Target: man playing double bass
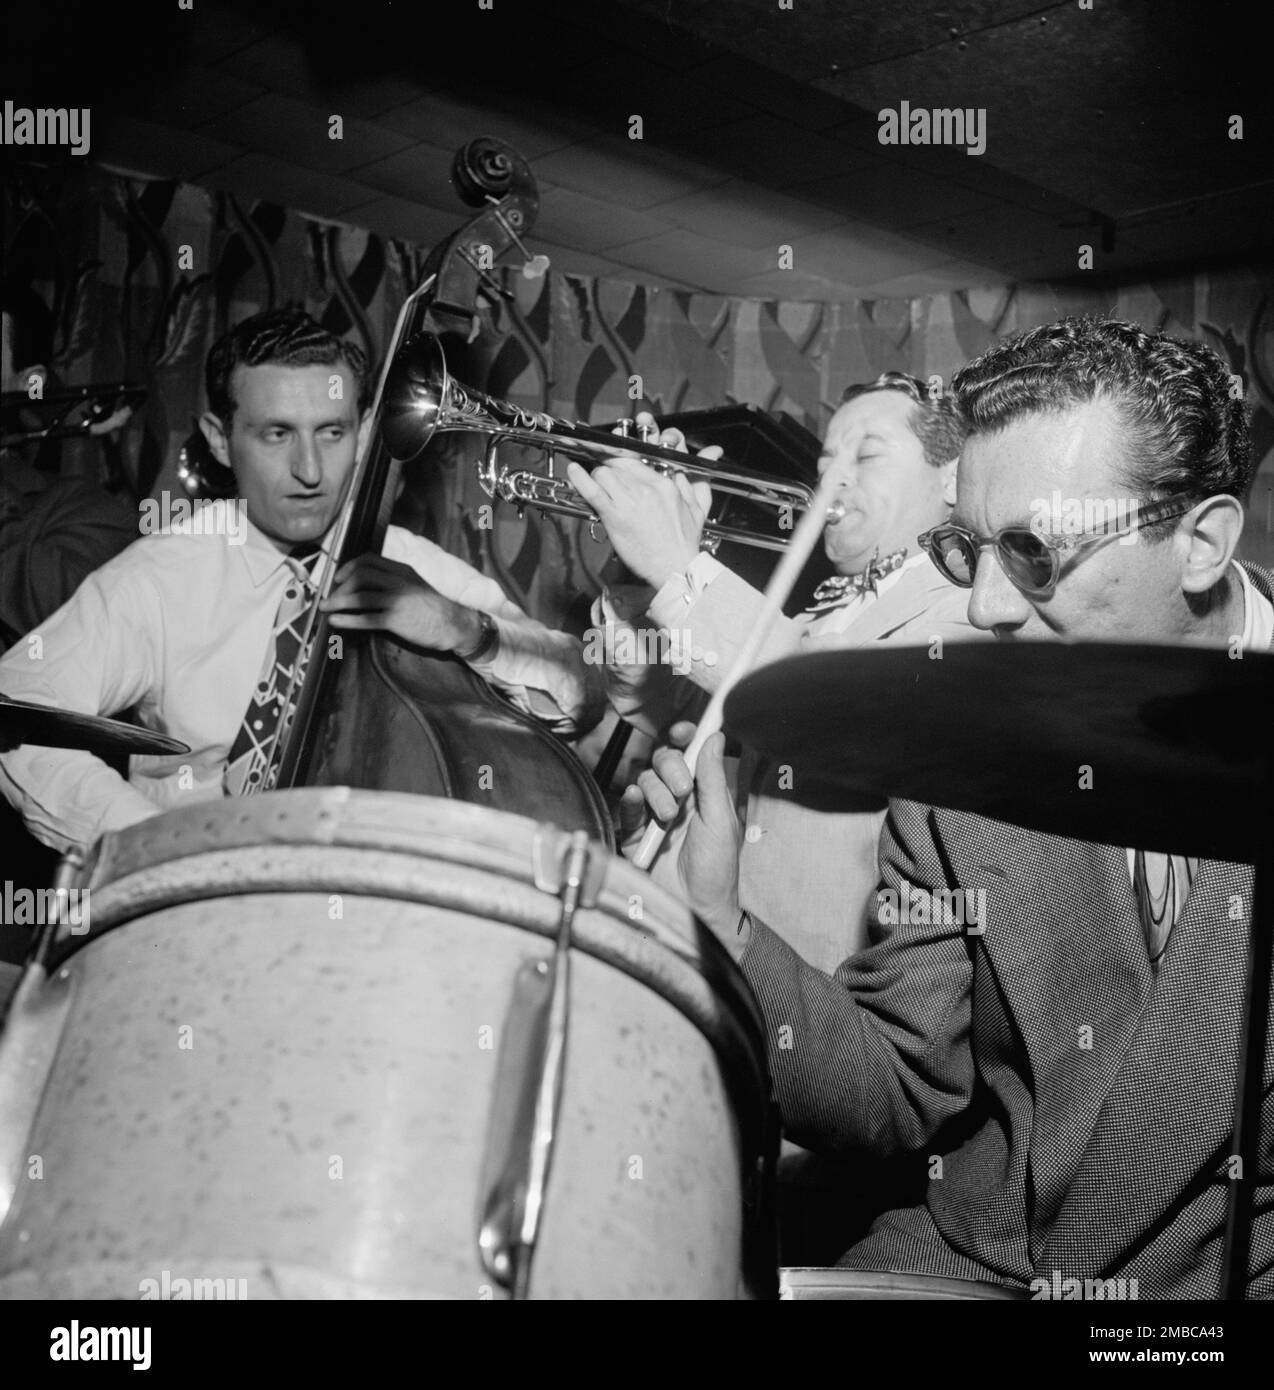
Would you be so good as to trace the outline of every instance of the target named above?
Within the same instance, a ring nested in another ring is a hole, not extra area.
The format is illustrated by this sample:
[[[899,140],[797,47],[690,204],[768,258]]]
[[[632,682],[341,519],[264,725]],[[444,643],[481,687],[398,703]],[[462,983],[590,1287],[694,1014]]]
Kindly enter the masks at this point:
[[[240,323],[214,345],[205,368],[209,407],[200,425],[216,459],[234,472],[247,525],[204,530],[194,525],[143,538],[87,578],[73,598],[0,659],[0,691],[10,697],[103,716],[134,708],[141,724],[190,744],[189,755],[132,758],[128,781],[89,753],[30,746],[0,756],[0,790],[42,842],[64,850],[179,805],[254,789],[298,645],[291,633],[322,582],[331,537],[352,481],[355,461],[370,426],[368,365],[362,352],[296,309],[261,313]],[[420,648],[455,654],[513,702],[560,734],[584,727],[598,714],[578,641],[528,618],[493,581],[429,541],[391,525],[381,555],[363,555],[339,572],[325,606],[337,631],[382,631]]]

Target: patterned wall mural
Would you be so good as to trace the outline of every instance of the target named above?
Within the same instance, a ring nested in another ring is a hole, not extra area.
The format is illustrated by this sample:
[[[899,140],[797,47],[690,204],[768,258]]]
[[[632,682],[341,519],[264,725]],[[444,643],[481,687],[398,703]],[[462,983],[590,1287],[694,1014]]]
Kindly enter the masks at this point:
[[[1111,313],[1212,344],[1245,382],[1262,470],[1254,492],[1244,555],[1274,565],[1274,271],[1229,270],[1087,292],[1083,288],[1016,285],[911,299],[832,304],[754,302],[557,274],[533,280],[506,273],[512,301],[483,309],[490,393],[564,417],[601,423],[631,413],[630,378],[640,376],[645,399],[659,413],[744,402],[787,412],[819,434],[845,385],[891,368],[946,378],[997,338],[1075,311]],[[258,309],[297,301],[333,330],[354,337],[378,358],[429,249],[310,219],[271,204],[168,181],[147,181],[96,170],[20,166],[4,185],[4,276],[33,285],[53,308],[57,325],[53,366],[64,383],[129,379],[147,387],[149,399],[126,433],[127,485],[138,498],[174,486],[177,455],[203,406],[202,363],[210,343],[228,326]],[[494,532],[473,524],[480,496],[470,470],[454,468],[435,497],[435,522],[443,542],[476,558],[538,616],[551,623],[579,623],[606,552],[576,524],[499,509]],[[83,471],[97,466],[73,446],[64,452],[64,471]],[[454,458],[467,452],[461,443],[434,456]]]

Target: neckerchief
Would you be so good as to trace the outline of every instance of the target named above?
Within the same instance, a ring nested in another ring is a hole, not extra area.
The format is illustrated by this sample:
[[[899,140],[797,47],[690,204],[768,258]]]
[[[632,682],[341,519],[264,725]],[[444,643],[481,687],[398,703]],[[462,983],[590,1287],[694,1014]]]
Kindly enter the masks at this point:
[[[908,554],[907,548],[903,548],[880,560],[878,549],[872,561],[863,572],[851,575],[835,575],[819,584],[813,595],[813,603],[804,611],[808,613],[819,613],[827,611],[868,592],[875,594],[880,580],[901,567]]]

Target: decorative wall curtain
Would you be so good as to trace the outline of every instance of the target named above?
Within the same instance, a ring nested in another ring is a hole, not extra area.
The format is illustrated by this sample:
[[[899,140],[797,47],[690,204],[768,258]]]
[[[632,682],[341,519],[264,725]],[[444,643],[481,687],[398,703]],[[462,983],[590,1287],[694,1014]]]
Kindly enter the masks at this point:
[[[1209,343],[1244,381],[1262,470],[1253,493],[1244,556],[1274,566],[1274,271],[1253,268],[1089,290],[1082,286],[1015,285],[916,298],[831,304],[757,302],[550,273],[539,281],[506,274],[513,302],[484,313],[490,393],[565,418],[604,422],[632,412],[631,380],[656,413],[742,402],[787,412],[820,435],[845,385],[893,368],[947,381],[956,369],[1000,337],[1076,312],[1108,313]],[[203,407],[202,368],[207,349],[224,329],[257,310],[295,301],[335,332],[356,338],[377,360],[430,248],[317,221],[276,206],[170,181],[148,181],[89,167],[16,165],[4,183],[4,277],[36,287],[56,315],[53,369],[64,383],[132,379],[150,392],[124,443],[138,497],[175,487],[177,455]],[[434,492],[438,538],[498,576],[517,599],[547,623],[580,627],[606,551],[574,523],[497,507],[494,530],[482,526],[472,470],[451,466]]]

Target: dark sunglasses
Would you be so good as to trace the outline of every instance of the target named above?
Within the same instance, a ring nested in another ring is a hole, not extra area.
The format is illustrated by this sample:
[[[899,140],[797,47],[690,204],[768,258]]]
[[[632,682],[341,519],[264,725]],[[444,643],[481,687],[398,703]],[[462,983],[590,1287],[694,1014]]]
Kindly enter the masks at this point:
[[[1006,526],[990,537],[981,537],[954,523],[944,523],[922,534],[917,540],[946,579],[959,587],[972,588],[981,549],[992,547],[1007,578],[1021,593],[1032,598],[1049,598],[1056,588],[1063,561],[1115,534],[1129,534],[1160,522],[1182,517],[1198,503],[1180,494],[1138,509],[1131,519],[1114,519],[1088,532],[1057,535],[1042,534],[1028,526]]]

